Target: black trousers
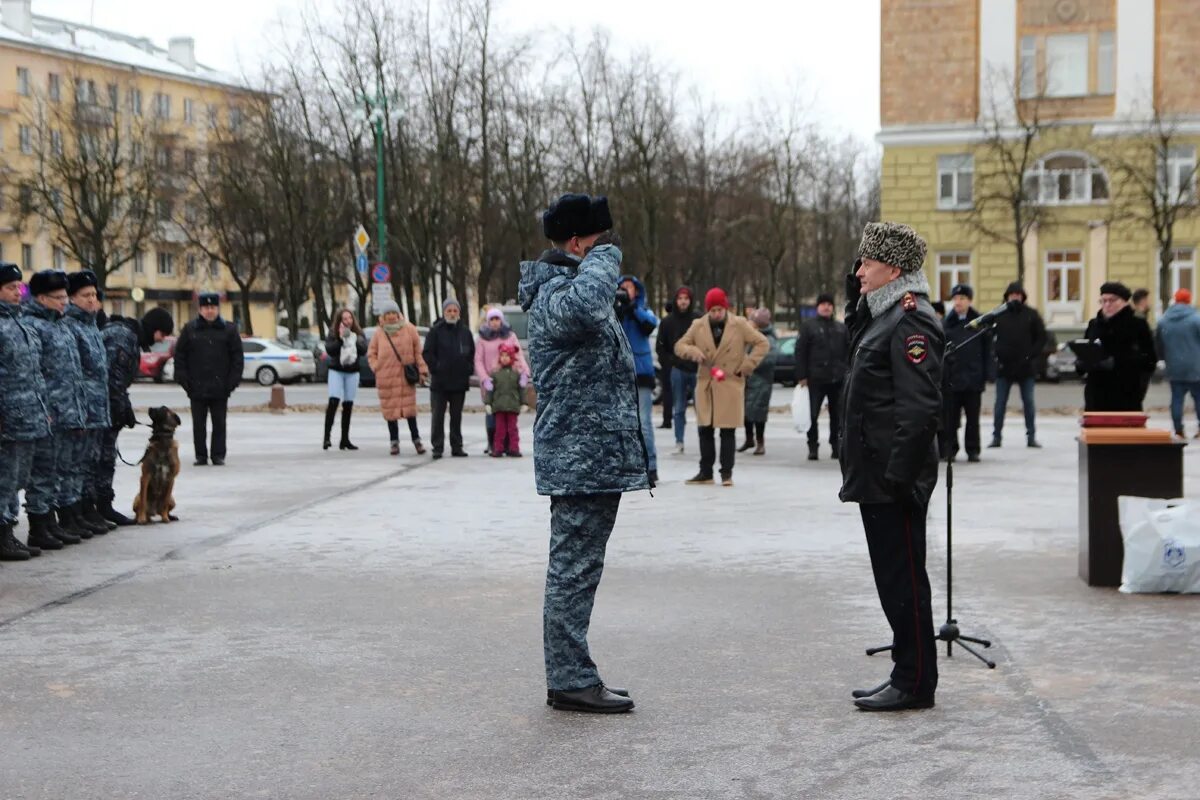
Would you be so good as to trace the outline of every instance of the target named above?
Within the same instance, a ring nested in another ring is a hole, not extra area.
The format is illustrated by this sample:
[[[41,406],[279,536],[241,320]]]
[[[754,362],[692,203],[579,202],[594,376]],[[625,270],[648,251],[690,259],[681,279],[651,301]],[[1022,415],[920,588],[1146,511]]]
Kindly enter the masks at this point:
[[[836,448],[841,429],[840,416],[840,402],[843,384],[839,383],[829,384],[816,384],[810,381],[808,385],[810,404],[810,418],[811,422],[807,437],[810,449],[819,445],[819,431],[817,423],[823,401],[828,400],[829,420],[829,443]]]
[[[894,665],[891,675],[893,685],[904,691],[924,696],[934,694],[938,681],[936,643],[932,617],[930,585],[926,568],[926,507],[903,504],[863,504],[860,508],[876,585],[882,608],[893,632],[891,655]]]
[[[670,427],[673,422],[673,391],[671,383],[670,369],[665,369],[663,375],[661,393],[661,406],[663,421],[663,426]]]
[[[450,444],[452,451],[457,452],[463,450],[462,427],[462,415],[466,392],[431,392],[432,419],[431,442],[433,453],[443,453],[445,434],[445,417],[448,409],[450,417]]]
[[[390,441],[397,443],[399,442],[399,429],[398,420],[386,420],[387,428],[389,433]],[[406,418],[411,438],[414,443],[420,441],[420,436],[417,419],[413,417],[411,418]]]
[[[713,475],[713,469],[716,458],[715,428],[711,426],[700,426],[698,429],[701,455],[700,462],[700,473],[707,476]],[[735,437],[736,429],[723,427],[720,431],[720,469],[722,477],[731,476],[734,465],[736,441]]]
[[[195,456],[197,460],[210,458],[224,459],[226,455],[226,423],[228,398],[215,399],[191,398],[191,405]],[[210,414],[212,419],[212,432],[211,449],[208,445],[207,421]]]
[[[982,392],[974,391],[957,392],[946,390],[944,397],[945,421],[941,435],[942,444],[941,449],[942,457],[955,455],[959,451],[958,432],[964,411],[966,416],[964,444],[967,455],[977,455],[981,452],[980,429],[980,417]]]

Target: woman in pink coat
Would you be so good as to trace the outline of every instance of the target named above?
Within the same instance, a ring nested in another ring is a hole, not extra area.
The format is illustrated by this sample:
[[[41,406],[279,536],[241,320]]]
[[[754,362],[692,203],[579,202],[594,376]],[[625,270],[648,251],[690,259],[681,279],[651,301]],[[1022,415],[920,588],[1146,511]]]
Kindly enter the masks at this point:
[[[528,385],[530,378],[530,372],[517,336],[507,324],[500,308],[492,308],[487,311],[476,342],[475,355],[475,373],[479,381],[482,399],[486,400],[486,392],[492,388],[490,375],[499,367],[500,346],[507,345],[517,350],[513,367],[520,373],[522,389]],[[491,455],[495,423],[493,415],[486,415],[485,421],[488,437],[488,447],[486,453]]]

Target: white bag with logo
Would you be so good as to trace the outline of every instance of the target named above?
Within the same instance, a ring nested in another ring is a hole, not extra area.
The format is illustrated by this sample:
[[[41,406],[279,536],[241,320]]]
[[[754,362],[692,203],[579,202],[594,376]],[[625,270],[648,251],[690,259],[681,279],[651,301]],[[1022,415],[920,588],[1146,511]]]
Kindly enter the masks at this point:
[[[1121,496],[1118,500],[1119,519],[1124,545],[1121,592],[1132,593],[1156,593],[1163,592],[1200,593],[1200,505],[1181,499],[1174,500]]]
[[[811,424],[809,392],[807,387],[797,384],[794,388],[792,401],[791,405],[794,425],[797,432],[807,434]]]

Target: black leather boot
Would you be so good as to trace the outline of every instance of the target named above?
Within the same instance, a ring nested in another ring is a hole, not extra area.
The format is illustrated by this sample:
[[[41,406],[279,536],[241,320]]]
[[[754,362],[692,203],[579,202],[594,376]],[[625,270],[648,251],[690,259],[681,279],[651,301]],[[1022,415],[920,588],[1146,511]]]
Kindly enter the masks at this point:
[[[813,445],[809,445],[808,460],[815,461],[819,459],[819,445],[811,444]]]
[[[100,516],[105,520],[111,524],[119,527],[135,525],[135,520],[126,516],[114,508],[111,499],[103,504],[97,503],[96,508]]]
[[[77,504],[58,509],[58,517],[60,526],[65,530],[83,540],[88,540],[93,538],[94,532],[91,528],[84,525],[82,519],[77,516]]]
[[[64,543],[48,531],[48,515],[42,514],[27,514],[30,527],[27,545],[48,551],[54,551],[63,549]]]
[[[342,403],[341,428],[341,440],[339,446],[339,450],[358,450],[358,448],[349,441],[349,434],[354,403],[346,401]]]
[[[553,691],[551,695],[551,705],[556,710],[565,710],[592,713],[622,713],[630,711],[635,707],[632,699],[618,695],[610,691],[601,683],[595,686],[573,691]]]
[[[80,544],[82,539],[79,535],[62,527],[59,523],[55,511],[46,515],[47,528],[47,532],[52,536],[66,545]]]
[[[0,561],[27,561],[33,556],[13,535],[13,523],[3,523],[0,527]]]
[[[339,398],[329,398],[328,404],[325,414],[325,420],[323,446],[324,451],[332,448],[331,435],[339,403]]]
[[[86,525],[95,535],[106,535],[115,525],[110,528],[108,522],[100,517],[96,511],[90,499],[85,497],[76,505],[77,515],[84,525]]]

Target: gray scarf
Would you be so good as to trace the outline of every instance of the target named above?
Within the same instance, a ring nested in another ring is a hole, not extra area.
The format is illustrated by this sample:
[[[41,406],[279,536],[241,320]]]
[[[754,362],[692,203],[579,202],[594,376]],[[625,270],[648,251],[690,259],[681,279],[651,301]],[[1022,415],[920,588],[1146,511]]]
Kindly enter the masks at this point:
[[[929,284],[923,271],[918,271],[902,273],[897,279],[867,294],[866,299],[870,311],[873,318],[878,319],[902,298],[904,294],[910,292],[928,297],[931,291]]]

